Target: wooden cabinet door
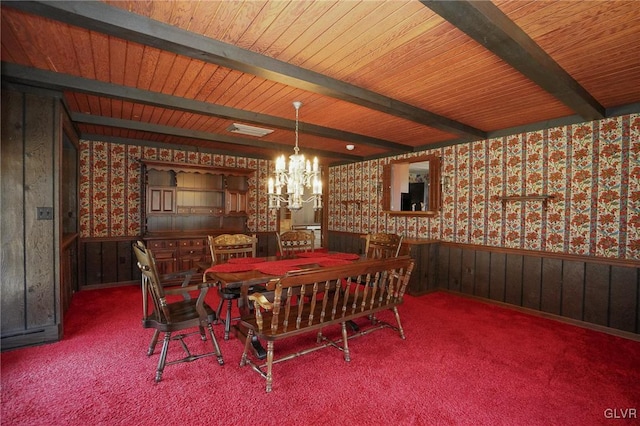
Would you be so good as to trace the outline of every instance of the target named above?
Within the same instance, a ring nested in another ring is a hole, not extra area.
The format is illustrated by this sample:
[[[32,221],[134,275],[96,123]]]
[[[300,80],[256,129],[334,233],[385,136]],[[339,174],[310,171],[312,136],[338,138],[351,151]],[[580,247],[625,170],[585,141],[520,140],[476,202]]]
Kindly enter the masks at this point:
[[[177,271],[176,264],[176,259],[172,258],[167,258],[165,259],[156,259],[156,264],[158,271],[159,274],[168,274],[173,273]]]
[[[227,190],[225,194],[226,202],[225,210],[226,214],[242,214],[246,213],[247,209],[247,196],[246,192],[242,191],[233,191]]]
[[[158,271],[159,274],[163,274],[172,273],[177,271],[177,255],[176,257],[178,243],[173,240],[151,240],[146,243],[153,253],[155,258]]]
[[[147,204],[148,213],[175,213],[176,209],[176,192],[174,188],[158,187],[148,187]]]

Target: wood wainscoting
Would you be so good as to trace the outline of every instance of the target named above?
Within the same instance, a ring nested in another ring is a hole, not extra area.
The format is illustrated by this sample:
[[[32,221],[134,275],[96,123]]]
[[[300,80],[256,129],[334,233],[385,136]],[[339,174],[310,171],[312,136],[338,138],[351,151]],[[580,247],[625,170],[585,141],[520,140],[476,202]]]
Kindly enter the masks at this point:
[[[143,237],[112,237],[110,238],[84,238],[80,239],[78,250],[78,285],[80,290],[127,284],[138,281],[142,278],[136,264],[131,245]],[[274,256],[277,251],[277,245],[275,232],[255,233],[258,238],[257,256]]]
[[[438,240],[405,238],[403,240],[400,252],[401,255],[409,254],[415,261],[414,267],[407,290],[407,293],[415,296],[424,294],[438,289],[437,275],[438,267],[438,247],[440,242]],[[328,234],[328,250],[335,251],[363,254],[365,245],[365,235],[345,232],[330,231]]]
[[[417,262],[408,291],[413,296],[441,289],[486,300],[523,308],[562,319],[639,335],[640,331],[640,261],[601,258],[555,253],[433,241],[407,239],[409,252]],[[362,253],[363,243],[361,234],[329,231],[328,248],[332,250]]]
[[[80,290],[115,285],[119,285],[142,279],[133,256],[132,244],[141,237],[117,237],[115,238],[84,238],[80,240],[78,262],[78,281]]]
[[[463,244],[421,239],[407,239],[402,247],[417,261],[407,293],[416,296],[441,289],[487,300],[524,308],[542,313],[634,334],[640,334],[640,261],[608,259],[565,254]],[[136,237],[105,239],[82,239],[79,244],[78,281],[80,289],[93,288],[120,283],[138,281],[141,277],[133,259],[131,246]],[[328,231],[327,248],[333,251],[363,253],[365,241],[359,233]],[[258,256],[271,256],[276,254],[275,232],[258,233]]]
[[[440,288],[538,311],[562,317],[636,334],[640,333],[640,261],[609,259],[553,253],[441,242],[439,247],[438,280]]]

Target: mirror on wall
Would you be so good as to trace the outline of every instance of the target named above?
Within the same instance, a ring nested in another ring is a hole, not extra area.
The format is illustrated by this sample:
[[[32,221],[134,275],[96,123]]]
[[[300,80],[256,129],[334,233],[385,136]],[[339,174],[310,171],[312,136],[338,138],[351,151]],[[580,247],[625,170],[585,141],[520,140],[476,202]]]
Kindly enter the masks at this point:
[[[385,166],[383,174],[383,200],[385,212],[390,214],[405,215],[435,215],[441,206],[440,167],[440,159],[435,156],[421,156],[407,159],[394,160]]]

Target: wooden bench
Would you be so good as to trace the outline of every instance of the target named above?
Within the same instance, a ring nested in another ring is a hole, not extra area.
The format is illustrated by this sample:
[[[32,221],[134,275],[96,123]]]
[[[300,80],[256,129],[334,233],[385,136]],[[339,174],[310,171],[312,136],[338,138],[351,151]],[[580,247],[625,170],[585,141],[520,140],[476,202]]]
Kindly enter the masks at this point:
[[[244,294],[246,305],[253,304],[253,313],[246,315],[241,319],[240,326],[246,328],[248,332],[240,366],[249,365],[266,380],[266,391],[271,392],[273,382],[272,369],[274,364],[330,346],[342,350],[345,361],[350,361],[348,340],[387,327],[394,329],[405,339],[397,307],[401,304],[415,262],[409,256],[359,261],[351,264],[291,272],[280,278],[272,280],[267,284],[267,293]],[[305,333],[317,333],[316,345],[274,359],[274,345],[276,341],[300,335]],[[254,336],[267,342],[266,362],[255,359],[249,345]],[[370,324],[351,336],[347,330],[347,322],[362,317],[368,318]],[[331,340],[322,335],[323,329],[334,325],[341,325],[341,338]],[[392,310],[397,326],[377,319],[375,314],[383,310]]]

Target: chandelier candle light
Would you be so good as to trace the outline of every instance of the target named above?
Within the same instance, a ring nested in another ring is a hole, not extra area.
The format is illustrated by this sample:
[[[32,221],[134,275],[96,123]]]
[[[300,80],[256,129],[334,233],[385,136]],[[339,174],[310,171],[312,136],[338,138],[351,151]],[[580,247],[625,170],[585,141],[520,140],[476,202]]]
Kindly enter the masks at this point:
[[[295,143],[294,154],[289,157],[289,164],[287,168],[284,154],[276,159],[275,170],[275,178],[269,178],[268,185],[269,209],[279,209],[282,203],[287,204],[288,210],[297,210],[302,209],[302,203],[313,202],[314,211],[322,208],[322,184],[320,178],[320,174],[317,157],[313,159],[313,164],[309,160],[305,160],[304,155],[299,154],[298,139],[298,123],[299,109],[302,103],[296,100],[293,105],[296,111]],[[312,195],[307,199],[303,199],[305,187],[312,189]],[[283,195],[283,189],[286,185],[286,196]]]

